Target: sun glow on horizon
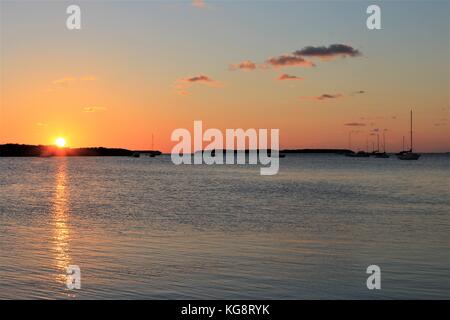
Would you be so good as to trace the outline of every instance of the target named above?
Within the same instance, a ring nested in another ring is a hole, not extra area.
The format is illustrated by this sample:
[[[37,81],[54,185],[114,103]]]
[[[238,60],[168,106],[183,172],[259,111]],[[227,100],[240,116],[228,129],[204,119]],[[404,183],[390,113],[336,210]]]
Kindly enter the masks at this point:
[[[60,147],[61,148],[66,146],[66,139],[62,137],[58,137],[55,141],[56,146]]]

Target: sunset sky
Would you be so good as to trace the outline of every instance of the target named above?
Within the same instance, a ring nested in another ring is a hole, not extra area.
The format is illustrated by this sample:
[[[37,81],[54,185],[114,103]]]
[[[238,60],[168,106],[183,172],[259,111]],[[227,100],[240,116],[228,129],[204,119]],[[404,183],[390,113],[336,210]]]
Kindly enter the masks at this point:
[[[403,135],[408,137],[410,108],[415,112],[415,149],[423,152],[450,151],[449,102],[450,97],[449,2],[381,2],[383,30],[367,30],[366,25],[366,8],[372,2],[238,1],[205,2],[199,1],[135,1],[75,1],[81,6],[82,30],[66,29],[66,8],[71,2],[14,2],[1,0],[1,70],[0,143],[53,144],[57,137],[65,137],[70,147],[96,146],[150,149],[153,133],[155,149],[171,152],[170,134],[177,128],[192,129],[194,120],[203,120],[204,127],[225,128],[280,128],[280,148],[347,148],[350,131],[354,149],[365,149],[367,136],[371,147],[377,132],[386,132],[388,153],[401,149]]]

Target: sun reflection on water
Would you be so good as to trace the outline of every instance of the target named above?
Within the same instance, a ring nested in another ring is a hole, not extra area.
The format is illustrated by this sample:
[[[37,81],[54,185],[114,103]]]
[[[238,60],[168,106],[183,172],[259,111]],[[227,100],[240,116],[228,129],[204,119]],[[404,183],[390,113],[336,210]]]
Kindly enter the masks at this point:
[[[55,179],[55,187],[53,201],[53,215],[54,233],[53,238],[55,257],[55,266],[58,271],[56,276],[56,280],[59,284],[63,284],[65,286],[67,277],[66,274],[66,270],[69,265],[71,260],[69,243],[70,239],[70,229],[68,221],[69,220],[67,180],[67,160],[64,158],[56,160],[58,161]]]

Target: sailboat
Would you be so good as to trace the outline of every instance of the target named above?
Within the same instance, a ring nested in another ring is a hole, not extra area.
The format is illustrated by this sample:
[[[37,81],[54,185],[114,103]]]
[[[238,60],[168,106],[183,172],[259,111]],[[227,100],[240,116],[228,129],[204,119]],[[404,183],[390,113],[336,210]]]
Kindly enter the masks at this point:
[[[345,156],[350,157],[356,157],[358,158],[363,157],[365,158],[370,156],[369,152],[368,151],[368,141],[366,138],[366,148],[367,152],[361,150],[355,153],[356,152],[351,151],[351,136],[352,130],[349,135],[349,152],[345,153]]]
[[[410,150],[405,151],[405,150],[397,154],[397,157],[401,160],[417,160],[419,159],[421,155],[418,153],[414,153],[413,150],[413,131],[412,126],[413,122],[412,115],[412,109],[410,112]]]
[[[385,135],[385,131],[383,131],[383,152],[377,152],[375,155],[376,158],[389,158],[389,156],[386,152],[386,144]]]

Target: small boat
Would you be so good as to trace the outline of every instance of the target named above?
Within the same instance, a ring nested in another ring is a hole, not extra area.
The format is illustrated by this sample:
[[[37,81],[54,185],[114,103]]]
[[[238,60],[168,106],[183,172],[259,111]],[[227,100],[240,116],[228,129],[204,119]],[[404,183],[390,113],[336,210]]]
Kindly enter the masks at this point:
[[[375,158],[389,158],[389,155],[385,152],[379,152],[374,154]]]
[[[388,158],[390,157],[389,154],[386,153],[386,144],[385,133],[385,129],[383,132],[383,152],[379,152],[375,153],[375,158]]]
[[[412,126],[413,122],[412,117],[412,109],[410,112],[410,150],[405,151],[401,151],[401,152],[397,154],[398,159],[403,160],[417,160],[419,159],[421,155],[418,153],[414,153],[413,150],[413,131]]]
[[[364,158],[366,157],[370,157],[370,154],[364,151],[359,151],[355,153],[346,153],[345,155],[349,157],[356,157],[360,158],[364,157]]]
[[[417,160],[419,159],[421,155],[417,153],[415,153],[411,151],[403,151],[398,154],[397,155],[398,159],[403,160]]]
[[[140,153],[138,152],[134,152],[132,155],[132,157],[137,158],[141,157],[140,156]]]
[[[390,156],[386,152],[385,145],[386,147],[385,138],[385,132],[383,132],[383,152],[380,152],[379,149],[380,149],[379,146],[380,145],[379,140],[379,136],[377,133],[377,151],[373,151],[372,154],[375,158],[389,158]]]

